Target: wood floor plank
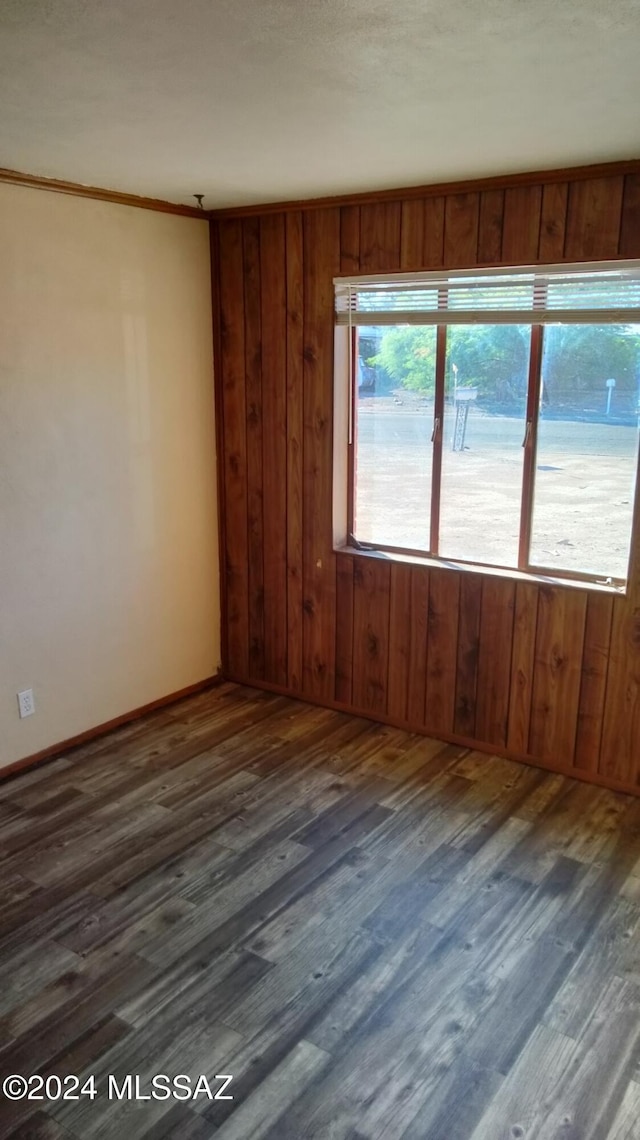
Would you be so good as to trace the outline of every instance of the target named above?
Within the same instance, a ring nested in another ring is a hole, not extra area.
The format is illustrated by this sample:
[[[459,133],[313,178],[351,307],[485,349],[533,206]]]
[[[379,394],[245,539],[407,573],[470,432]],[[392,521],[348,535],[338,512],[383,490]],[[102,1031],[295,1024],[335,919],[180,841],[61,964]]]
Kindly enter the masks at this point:
[[[15,1131],[11,1135],[13,1140],[75,1140],[73,1134],[42,1112],[37,1112]]]
[[[182,1103],[177,1103],[155,1124],[143,1133],[142,1140],[211,1140],[213,1133],[212,1126],[202,1117],[197,1115]]]
[[[133,958],[122,960],[81,998],[71,999],[65,1006],[46,1017],[35,1028],[0,1050],[0,1072],[30,1074],[38,1072],[43,1067],[53,1063],[88,1033],[97,1027],[102,1019],[142,985],[152,974],[153,968],[149,963]],[[75,1071],[67,1068],[66,1073]]]
[[[245,1140],[249,1136],[254,1140],[261,1140],[270,1132],[271,1128],[284,1114],[309,1083],[313,1082],[331,1060],[328,1054],[307,1041],[301,1039],[290,1053],[254,1091],[248,1096],[239,1109],[215,1134],[222,1140]]]
[[[548,939],[540,939],[523,958],[504,984],[495,1002],[469,1046],[469,1053],[480,1062],[504,1074],[508,1073],[566,977],[574,960],[571,950]]]
[[[575,1052],[575,1042],[568,1038],[541,1025],[535,1030],[517,1066],[502,1084],[472,1134],[473,1140],[512,1140],[534,1134],[533,1126],[544,1113],[545,1098],[549,1097],[560,1073],[568,1067]],[[522,1082],[522,1071],[529,1073],[529,1080]]]
[[[213,1020],[206,1025],[192,1021],[178,1030],[174,1025],[160,1033],[157,1026],[132,1032],[113,1049],[104,1054],[94,1069],[96,1084],[104,1092],[93,1101],[57,1101],[51,1111],[52,1116],[79,1137],[86,1135],[89,1127],[92,1135],[104,1140],[120,1135],[138,1138],[154,1123],[162,1119],[171,1107],[171,1100],[150,1097],[147,1101],[126,1098],[122,1100],[106,1095],[110,1075],[121,1085],[129,1074],[139,1076],[141,1090],[148,1095],[153,1075],[183,1073],[194,1083],[201,1073],[216,1087],[215,1074],[237,1042],[237,1036]]]
[[[616,975],[627,974],[630,964],[629,959],[625,960],[625,952],[628,947],[637,945],[638,939],[636,935],[640,922],[640,907],[619,896],[614,900],[604,919],[596,927],[544,1018],[544,1024],[569,1037],[576,1039],[580,1037],[593,1012],[593,995],[601,991],[604,979]]]
[[[0,1137],[67,1140],[255,1138],[270,1140],[636,1140],[640,1068],[640,802],[629,797],[356,717],[228,683],[144,719],[0,786],[0,1073],[140,1073],[233,1073],[233,1101],[0,1102]],[[456,658],[443,656],[438,641],[458,584],[433,572],[419,597],[407,577],[403,607],[430,617],[398,652],[434,720],[450,726],[480,720],[498,740],[547,735],[542,715],[552,689],[581,704],[585,726],[602,705],[602,677],[594,665],[592,692],[576,688],[563,651],[555,675],[544,654],[559,632],[584,637],[596,656],[609,611],[585,616],[516,589],[514,614],[477,590],[459,627]],[[485,681],[500,667],[493,650],[512,618],[521,647],[510,709],[495,707]]]
[[[640,1086],[633,1081],[629,1084],[623,1100],[609,1132],[608,1140],[634,1140],[638,1130],[638,1121],[640,1117]]]
[[[640,1033],[640,1019],[638,1015],[638,987],[614,977],[597,1001],[590,1023],[582,1039],[564,1051],[563,1063],[545,1067],[546,1080],[528,1123],[528,1130],[521,1135],[534,1135],[542,1140],[558,1140],[563,1136],[573,1135],[585,1140],[597,1140],[601,1137],[607,1137],[629,1085],[635,1061]],[[522,1099],[526,1092],[515,1079],[511,1092]],[[523,1057],[522,1062],[533,1076],[536,1072],[531,1056]],[[599,1063],[602,1055],[607,1057],[606,1066]],[[506,1129],[500,1135],[508,1136]]]

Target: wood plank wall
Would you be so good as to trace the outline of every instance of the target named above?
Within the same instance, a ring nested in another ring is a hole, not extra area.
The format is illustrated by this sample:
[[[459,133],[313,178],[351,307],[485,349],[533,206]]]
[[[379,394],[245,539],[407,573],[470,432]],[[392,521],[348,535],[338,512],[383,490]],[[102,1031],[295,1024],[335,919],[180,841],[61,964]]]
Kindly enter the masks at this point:
[[[636,508],[636,539],[627,597],[458,570],[406,564],[332,550],[333,276],[347,273],[640,257],[640,177],[636,165],[609,176],[580,176],[528,185],[518,184],[412,197],[214,219],[211,224],[220,427],[220,471],[225,622],[223,667],[229,677],[340,706],[445,738],[525,759],[614,787],[640,791],[640,502]]]

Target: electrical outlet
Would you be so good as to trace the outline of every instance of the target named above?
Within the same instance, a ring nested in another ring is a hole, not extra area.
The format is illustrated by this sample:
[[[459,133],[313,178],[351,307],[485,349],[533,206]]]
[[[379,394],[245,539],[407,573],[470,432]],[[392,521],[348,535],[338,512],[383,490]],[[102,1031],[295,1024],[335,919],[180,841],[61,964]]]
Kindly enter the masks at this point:
[[[33,691],[31,688],[18,693],[17,696],[19,708],[20,718],[25,718],[35,713],[35,705]]]

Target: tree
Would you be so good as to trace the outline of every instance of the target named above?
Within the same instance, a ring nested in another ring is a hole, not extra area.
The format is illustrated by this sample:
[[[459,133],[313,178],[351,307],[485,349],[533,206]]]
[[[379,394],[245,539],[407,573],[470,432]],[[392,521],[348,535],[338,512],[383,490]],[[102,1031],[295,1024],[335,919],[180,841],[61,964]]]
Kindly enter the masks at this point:
[[[498,402],[507,402],[526,393],[529,330],[524,326],[450,326],[448,330],[447,368],[455,363],[458,369],[458,384],[467,387],[477,387],[481,395]],[[436,330],[433,326],[392,328],[385,331],[375,363],[382,366],[398,385],[411,390],[433,393],[435,384]]]
[[[479,396],[504,405],[516,401],[521,404],[527,388],[530,329],[526,326],[496,325],[479,325],[475,326],[452,326],[448,332],[448,363],[455,363],[458,369],[458,384],[468,387],[477,387]]]
[[[557,405],[603,406],[605,396],[605,381],[609,378],[616,379],[616,403],[630,407],[635,403],[638,382],[639,352],[640,339],[629,326],[556,325],[546,327],[544,334],[543,375],[550,402]]]
[[[609,377],[616,379],[616,404],[628,411],[634,406],[640,377],[640,338],[631,326],[548,325],[544,331],[543,377],[546,397],[552,405],[599,410],[604,398],[605,382]],[[457,385],[477,388],[480,402],[504,406],[514,403],[521,407],[527,392],[530,342],[530,326],[488,325],[450,325],[447,332],[447,383],[452,384],[451,367],[457,365]],[[370,363],[383,368],[396,386],[432,395],[435,386],[436,330],[434,326],[405,326],[385,329],[378,351]]]
[[[385,332],[377,354],[373,359],[374,364],[383,368],[397,385],[413,391],[433,393],[435,385],[436,329],[430,326],[388,328]]]

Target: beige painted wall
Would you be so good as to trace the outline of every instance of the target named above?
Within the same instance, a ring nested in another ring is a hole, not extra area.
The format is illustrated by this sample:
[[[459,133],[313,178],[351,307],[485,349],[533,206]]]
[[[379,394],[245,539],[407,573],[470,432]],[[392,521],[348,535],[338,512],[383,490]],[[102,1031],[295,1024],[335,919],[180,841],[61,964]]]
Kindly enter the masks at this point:
[[[0,768],[213,674],[220,663],[220,645],[210,280],[207,223],[203,221],[0,184]],[[19,720],[16,693],[26,687],[34,688],[36,715]]]

